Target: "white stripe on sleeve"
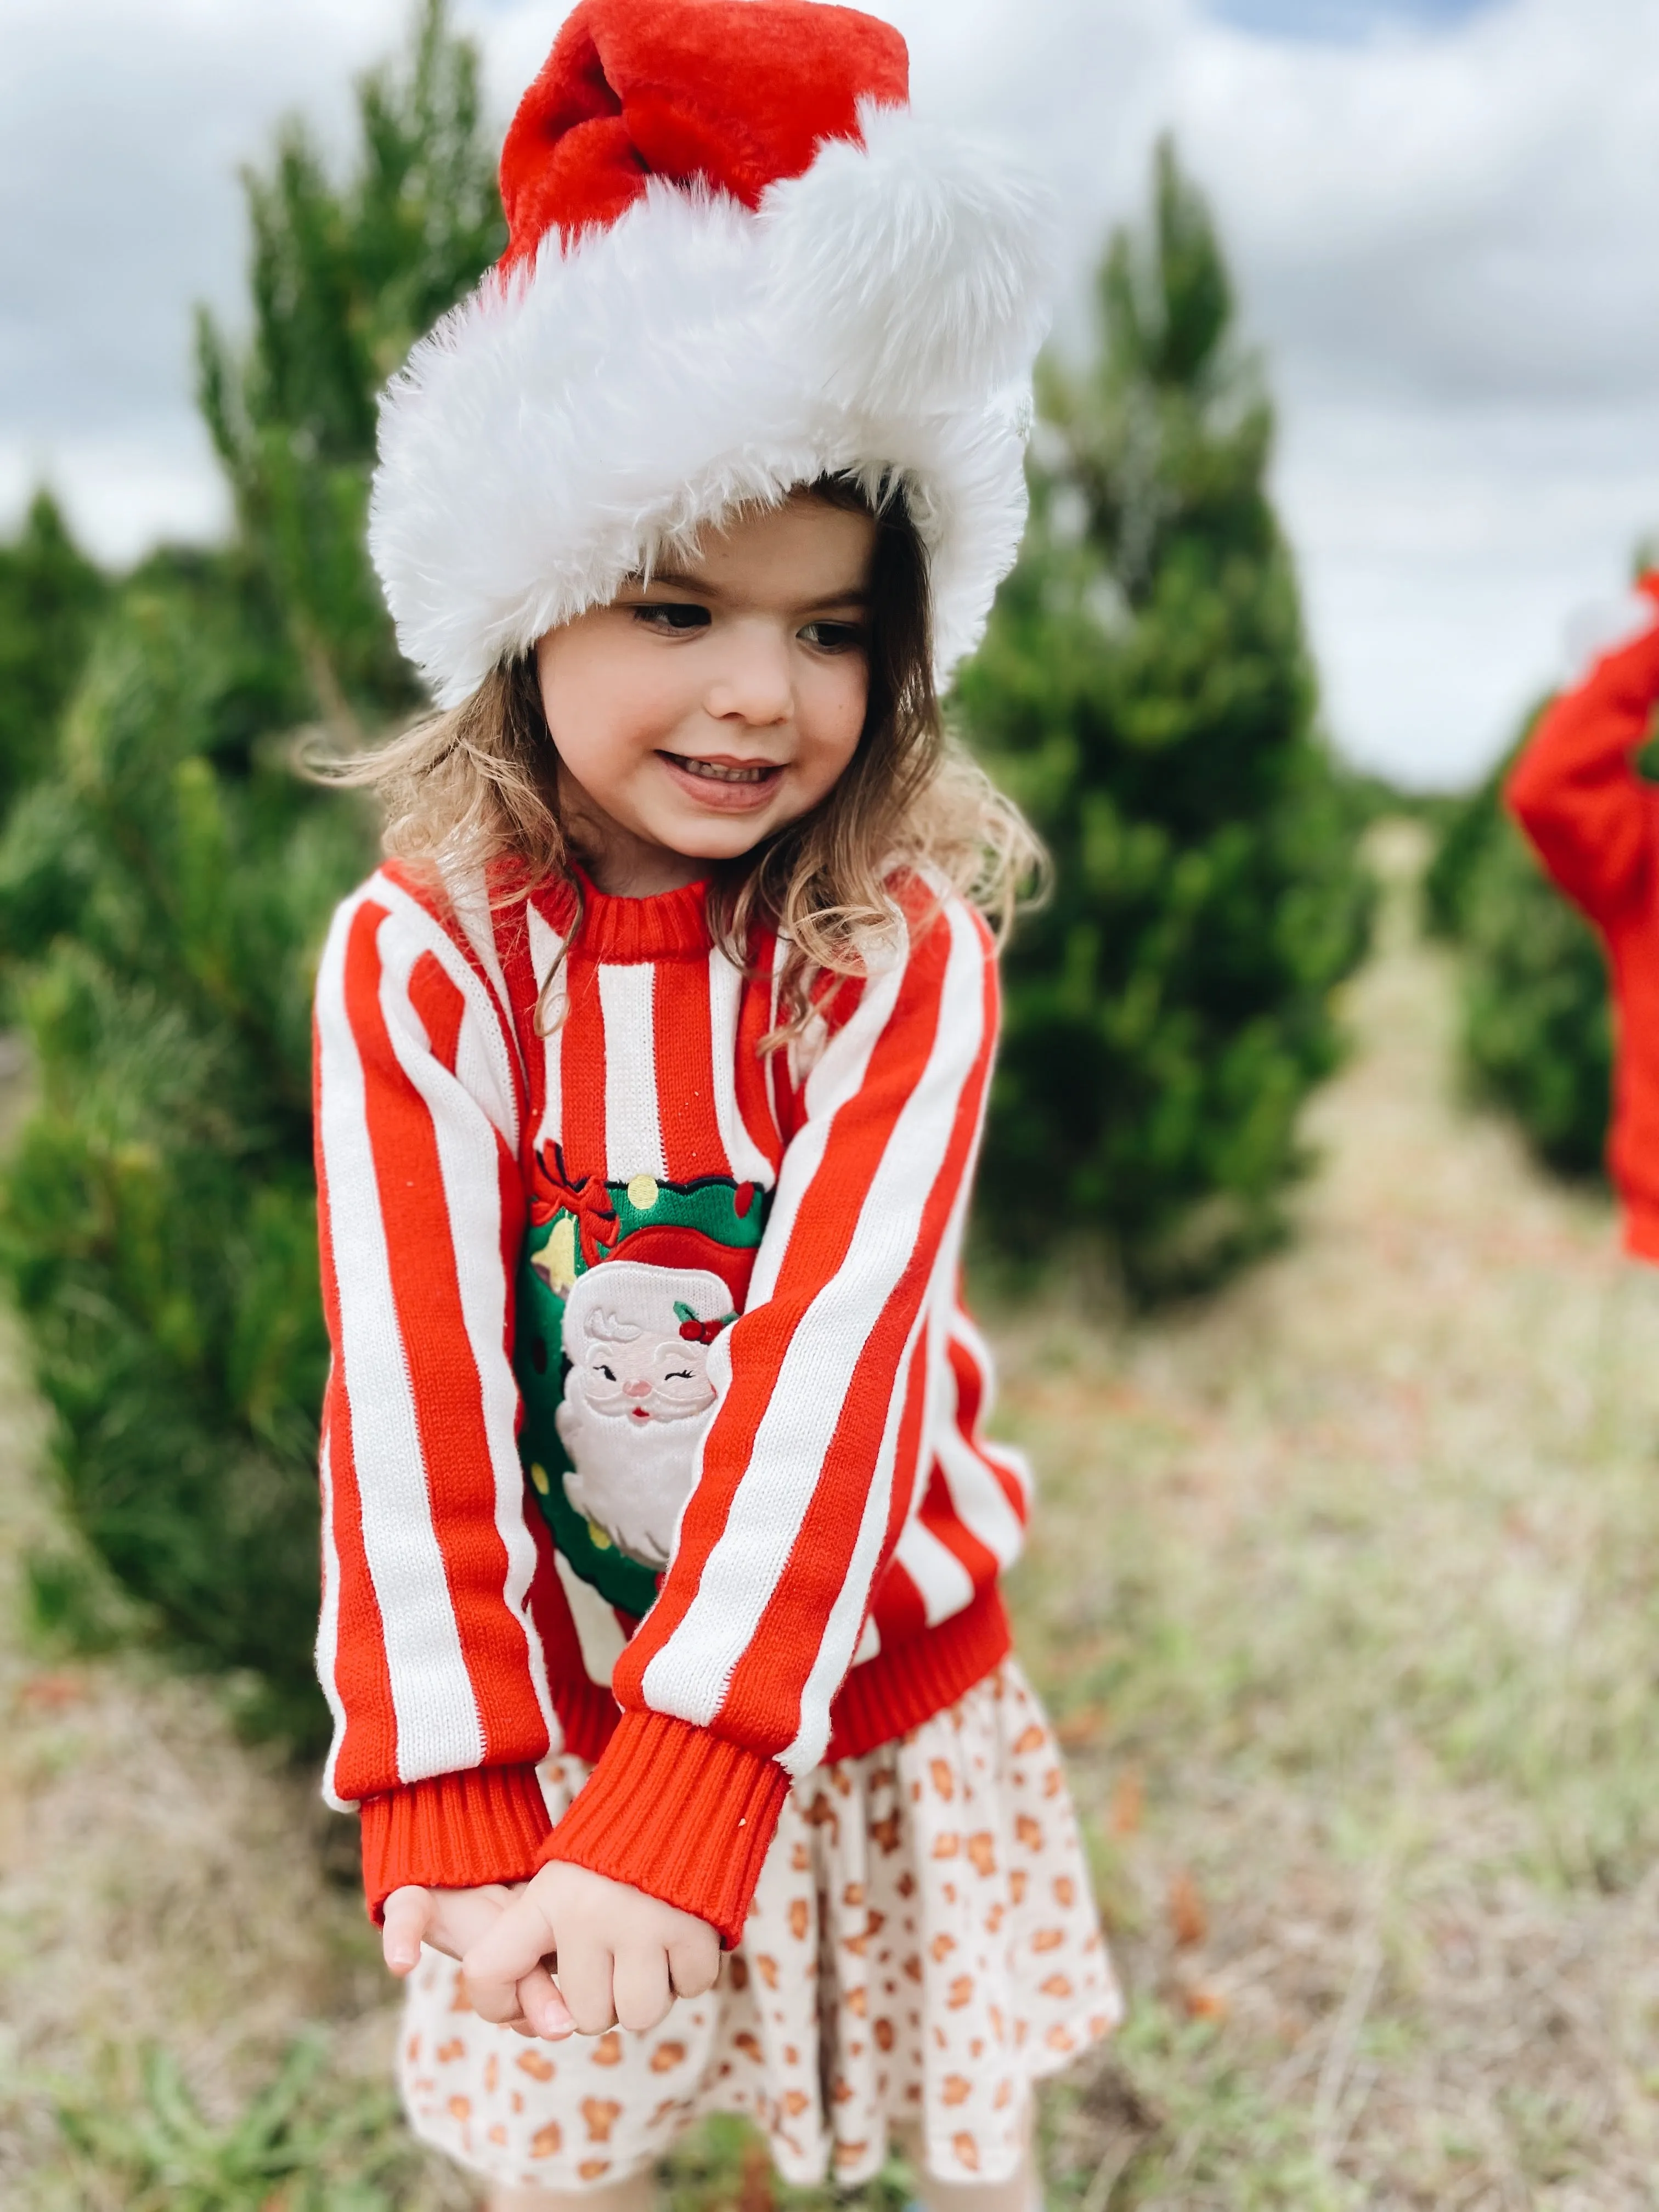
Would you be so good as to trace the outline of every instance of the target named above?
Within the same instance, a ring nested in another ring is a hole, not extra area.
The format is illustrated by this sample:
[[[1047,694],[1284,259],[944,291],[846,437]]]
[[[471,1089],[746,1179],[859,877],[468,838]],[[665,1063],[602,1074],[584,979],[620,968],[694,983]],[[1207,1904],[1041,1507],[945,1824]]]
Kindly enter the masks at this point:
[[[922,1599],[927,1623],[931,1627],[968,1607],[975,1595],[972,1580],[964,1566],[918,1516],[913,1515],[902,1534],[894,1553],[896,1561],[910,1577]]]
[[[535,1546],[526,1520],[524,1477],[515,1438],[519,1395],[506,1346],[507,1289],[503,1255],[500,1180],[496,1135],[479,1105],[434,1057],[408,991],[413,960],[386,958],[382,974],[381,1007],[400,1066],[426,1107],[434,1133],[462,1311],[472,1364],[477,1373],[495,1491],[494,1522],[507,1558],[501,1601],[525,1632],[532,1685],[550,1741],[556,1739],[556,1725],[543,1650],[527,1598],[538,1561]],[[476,1023],[470,1006],[463,1014],[463,1036]]]

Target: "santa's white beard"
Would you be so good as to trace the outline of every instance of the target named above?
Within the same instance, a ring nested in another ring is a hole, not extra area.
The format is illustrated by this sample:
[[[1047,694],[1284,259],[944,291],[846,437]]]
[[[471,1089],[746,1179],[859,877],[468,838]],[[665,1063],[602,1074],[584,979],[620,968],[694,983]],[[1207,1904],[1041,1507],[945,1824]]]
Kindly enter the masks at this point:
[[[671,1558],[681,1513],[695,1482],[696,1453],[714,1408],[681,1419],[637,1420],[629,1413],[613,1416],[599,1413],[576,1391],[558,1407],[556,1427],[574,1468],[563,1480],[569,1502],[627,1555],[657,1571],[664,1569]]]

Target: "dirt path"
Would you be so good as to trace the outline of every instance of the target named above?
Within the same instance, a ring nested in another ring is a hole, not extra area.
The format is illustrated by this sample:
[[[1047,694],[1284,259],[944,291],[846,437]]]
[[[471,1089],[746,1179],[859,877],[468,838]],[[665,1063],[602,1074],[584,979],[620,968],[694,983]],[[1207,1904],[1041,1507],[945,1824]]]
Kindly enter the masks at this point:
[[[1407,926],[1410,835],[1389,832],[1379,850],[1397,886],[1381,954],[1352,992],[1356,1058],[1319,1103],[1310,1133],[1322,1152],[1295,1247],[1207,1310],[1125,1336],[1060,1309],[1005,1326],[1006,1418],[1038,1456],[1045,1505],[1018,1592],[1028,1660],[1053,1696],[1097,1838],[1103,1887],[1136,1995],[1133,2020],[1114,2057],[1054,2105],[1050,2148],[1055,2203],[1079,2208],[1561,2207],[1614,2212],[1657,2203],[1659,1754],[1651,1750],[1659,1615],[1659,1283],[1616,1259],[1606,1210],[1543,1184],[1499,1129],[1450,1099],[1450,981]],[[115,2203],[64,2185],[41,2077],[127,2060],[146,2036],[179,2050],[210,2106],[229,2108],[303,2018],[347,2023],[342,2059],[373,2072],[386,2032],[381,1990],[355,1897],[319,1875],[309,1790],[237,1747],[209,1695],[139,1660],[57,1662],[19,1641],[6,1583],[46,1522],[31,1475],[41,1430],[0,1338],[0,2203]]]

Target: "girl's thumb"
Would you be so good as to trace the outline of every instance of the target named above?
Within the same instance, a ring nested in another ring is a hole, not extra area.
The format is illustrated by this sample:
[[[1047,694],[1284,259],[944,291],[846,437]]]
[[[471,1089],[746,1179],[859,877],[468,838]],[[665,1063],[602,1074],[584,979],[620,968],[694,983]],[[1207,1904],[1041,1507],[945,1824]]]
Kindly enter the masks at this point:
[[[409,1974],[420,1961],[422,1942],[430,1917],[432,1900],[428,1890],[411,1886],[394,1892],[386,1903],[383,1916],[383,1955],[389,1972],[400,1978]]]

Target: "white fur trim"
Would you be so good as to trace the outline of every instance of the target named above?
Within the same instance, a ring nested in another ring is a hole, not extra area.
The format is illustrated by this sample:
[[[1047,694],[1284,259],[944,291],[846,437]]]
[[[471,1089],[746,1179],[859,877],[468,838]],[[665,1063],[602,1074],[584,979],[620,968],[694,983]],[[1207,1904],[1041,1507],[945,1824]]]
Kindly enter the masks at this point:
[[[383,398],[369,540],[402,646],[442,705],[452,705],[555,624],[611,597],[625,578],[671,547],[684,551],[703,523],[833,471],[902,480],[931,558],[939,679],[974,646],[1024,530],[1030,366],[1044,328],[1053,235],[1044,194],[993,153],[916,124],[906,110],[865,108],[865,145],[831,142],[805,175],[772,188],[757,214],[725,198],[656,184],[611,228],[586,234],[568,253],[551,238],[528,273],[485,283],[419,343]]]

